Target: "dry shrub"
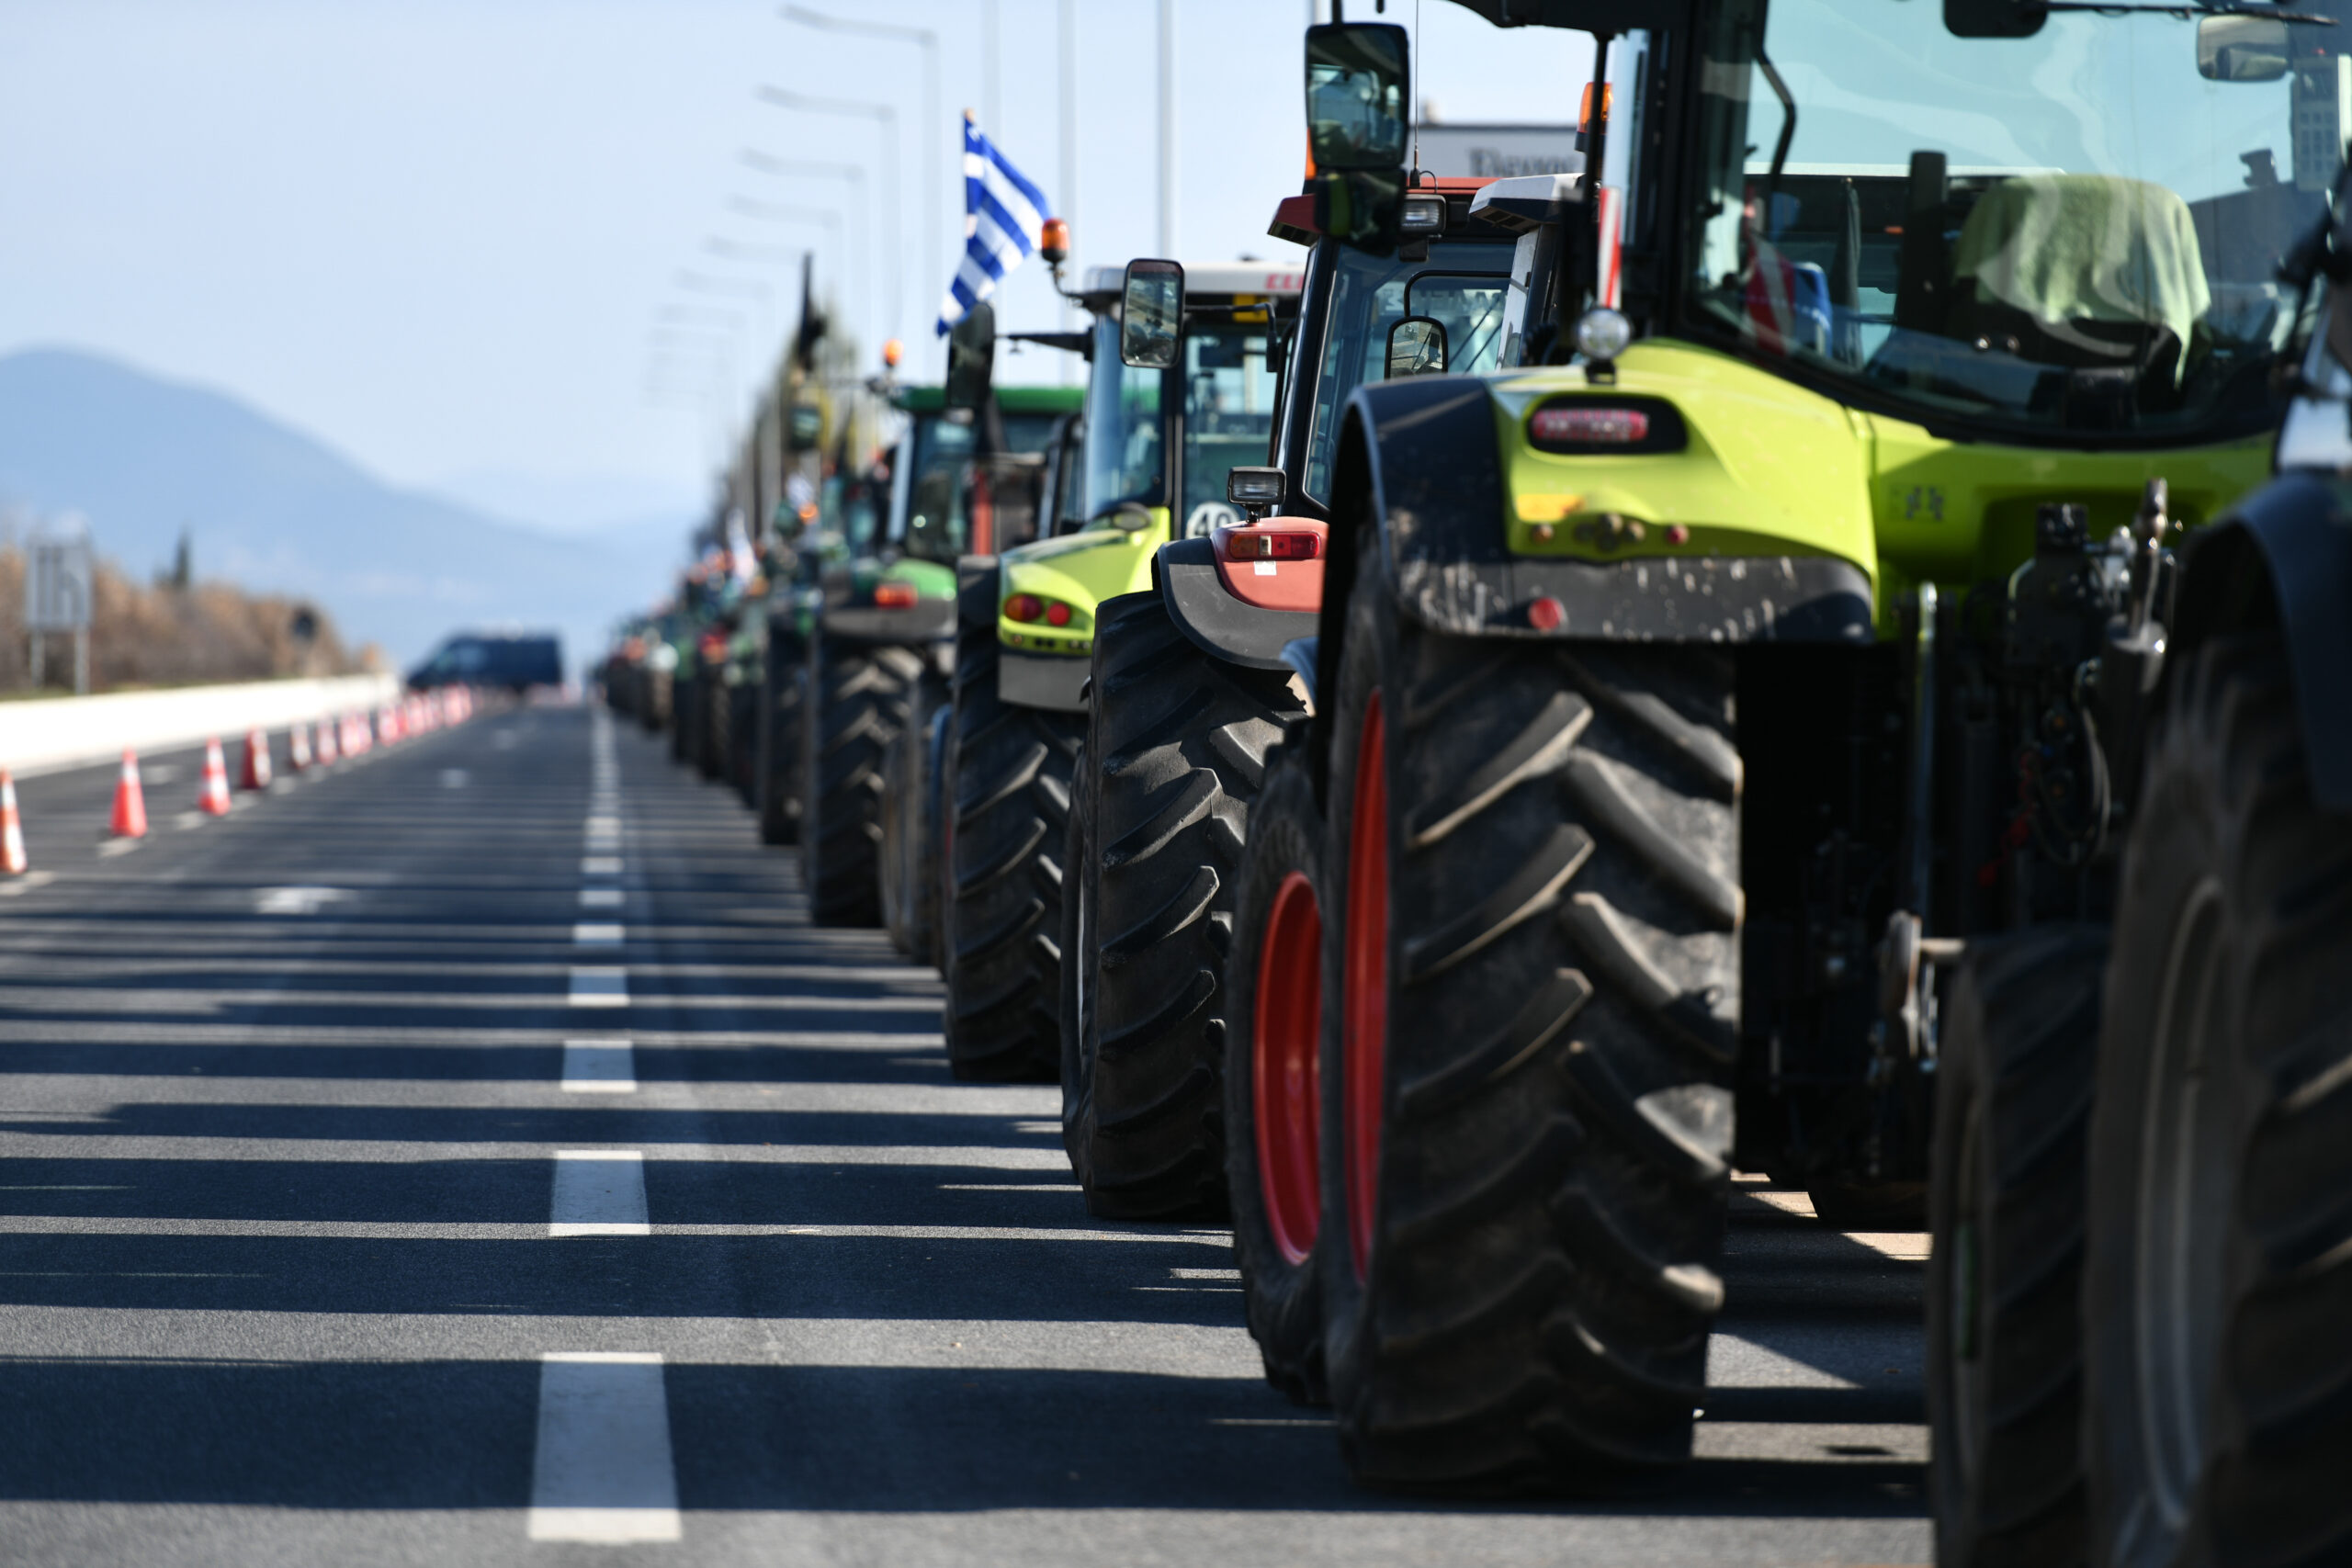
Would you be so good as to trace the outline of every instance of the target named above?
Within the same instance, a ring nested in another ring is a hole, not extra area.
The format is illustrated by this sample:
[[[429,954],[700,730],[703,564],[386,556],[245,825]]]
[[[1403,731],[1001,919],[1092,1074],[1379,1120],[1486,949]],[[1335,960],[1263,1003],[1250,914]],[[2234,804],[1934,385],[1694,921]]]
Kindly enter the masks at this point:
[[[352,673],[379,662],[372,647],[352,655],[323,612],[291,598],[252,594],[229,584],[201,581],[183,591],[167,585],[141,586],[102,559],[95,568],[89,677],[92,691]],[[21,549],[0,547],[0,690],[23,689],[29,683],[28,642],[24,622],[26,558]],[[53,633],[47,641],[44,686],[70,687],[73,676],[71,636]],[[314,635],[306,640],[294,635],[297,615],[307,609],[316,624]]]

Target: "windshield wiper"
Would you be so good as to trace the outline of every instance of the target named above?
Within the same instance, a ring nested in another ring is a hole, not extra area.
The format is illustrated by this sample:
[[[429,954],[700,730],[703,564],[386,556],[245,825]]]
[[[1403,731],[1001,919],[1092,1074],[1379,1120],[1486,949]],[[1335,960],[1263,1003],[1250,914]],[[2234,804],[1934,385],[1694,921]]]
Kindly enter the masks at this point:
[[[2018,0],[2017,9],[2022,14],[2087,13],[2111,17],[2136,14],[2164,15],[2181,20],[2193,20],[2209,16],[2233,16],[2263,17],[2287,23],[2324,26],[2337,26],[2336,18],[2321,15],[2284,11],[2268,6],[2224,3],[2179,5],[2133,3],[2117,4],[2110,0]]]

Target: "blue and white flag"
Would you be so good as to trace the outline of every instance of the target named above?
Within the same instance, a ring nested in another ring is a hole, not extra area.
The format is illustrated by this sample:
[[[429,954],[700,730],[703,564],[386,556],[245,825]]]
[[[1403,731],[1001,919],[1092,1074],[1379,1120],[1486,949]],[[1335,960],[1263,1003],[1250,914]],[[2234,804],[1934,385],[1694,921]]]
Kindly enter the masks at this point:
[[[968,110],[964,117],[964,165],[967,197],[966,253],[943,300],[936,333],[944,337],[978,300],[989,297],[997,284],[1037,246],[1049,205],[1044,192],[1022,174],[978,130]]]

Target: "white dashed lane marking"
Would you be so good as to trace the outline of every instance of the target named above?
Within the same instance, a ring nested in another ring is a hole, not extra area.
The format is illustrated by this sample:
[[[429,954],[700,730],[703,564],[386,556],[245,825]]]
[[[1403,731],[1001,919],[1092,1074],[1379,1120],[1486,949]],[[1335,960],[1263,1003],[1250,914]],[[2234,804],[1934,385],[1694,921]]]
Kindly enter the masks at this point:
[[[574,1007],[624,1008],[629,1005],[626,969],[618,966],[574,965],[570,972],[569,1004]]]
[[[543,1358],[537,1441],[527,1531],[529,1540],[618,1544],[678,1540],[681,1531],[662,1356],[648,1352],[548,1352]]]
[[[634,1073],[632,1043],[626,1039],[572,1039],[563,1042],[562,1089],[573,1092],[634,1092],[638,1087]]]
[[[592,877],[617,877],[622,874],[623,863],[620,857],[612,855],[589,855],[582,858],[581,865],[582,875]]]
[[[641,1151],[631,1150],[560,1150],[556,1153],[548,1234],[550,1237],[650,1235]]]
[[[573,927],[572,940],[576,946],[618,946],[624,942],[624,927],[616,923],[578,922]]]
[[[580,906],[584,908],[618,908],[623,903],[623,892],[618,888],[589,887],[581,889],[579,896]]]

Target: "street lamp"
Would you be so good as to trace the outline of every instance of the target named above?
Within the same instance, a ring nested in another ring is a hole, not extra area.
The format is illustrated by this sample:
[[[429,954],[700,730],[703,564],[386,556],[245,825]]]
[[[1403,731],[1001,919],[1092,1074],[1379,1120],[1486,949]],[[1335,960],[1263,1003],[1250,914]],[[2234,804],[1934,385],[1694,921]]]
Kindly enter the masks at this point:
[[[936,33],[929,28],[833,17],[796,5],[786,5],[780,13],[784,19],[820,30],[856,34],[913,43],[923,51],[925,107],[933,121],[924,138],[927,196],[925,220],[925,267],[937,265],[942,258],[938,228],[942,201],[938,147],[946,131],[938,83],[938,40]],[[992,122],[988,129],[992,135],[998,129]],[[993,71],[989,85],[993,94]]]
[[[815,223],[826,228],[829,241],[836,244],[830,264],[838,266],[855,284],[861,304],[870,303],[870,293],[864,288],[862,268],[844,259],[840,243],[843,227],[841,214],[833,209],[763,202],[741,197],[729,197],[729,210],[757,220],[785,224]],[[706,241],[706,249],[714,254],[747,258],[762,254],[802,254],[797,250],[786,253],[743,245],[741,242],[714,238]]]
[[[893,329],[903,305],[903,264],[898,242],[898,220],[899,206],[896,110],[889,105],[817,97],[763,85],[758,95],[762,100],[788,109],[873,119],[881,127],[885,159],[883,200],[890,218],[888,246],[891,263],[888,309],[885,312],[886,330]]]
[[[866,197],[865,167],[854,164],[810,162],[782,159],[748,148],[738,155],[743,165],[763,174],[787,177],[839,178],[850,183],[855,229],[851,246],[858,276],[859,295],[865,309],[864,329],[871,330],[876,326],[871,313],[875,293],[866,278],[872,257],[872,234]],[[739,202],[730,204],[737,211],[749,211]]]

